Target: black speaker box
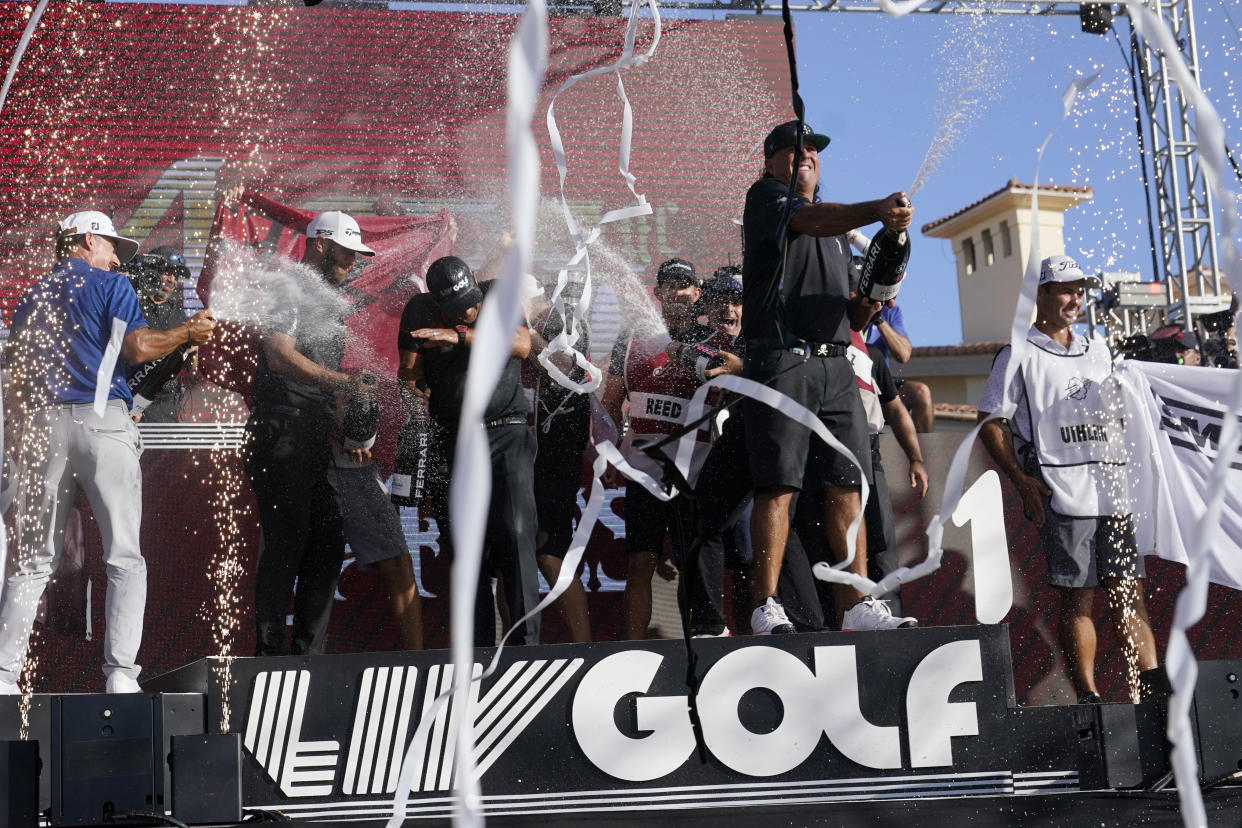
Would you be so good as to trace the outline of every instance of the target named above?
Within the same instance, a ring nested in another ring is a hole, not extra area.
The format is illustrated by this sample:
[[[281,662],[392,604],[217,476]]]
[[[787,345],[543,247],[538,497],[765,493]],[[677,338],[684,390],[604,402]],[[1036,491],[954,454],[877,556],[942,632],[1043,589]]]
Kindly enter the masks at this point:
[[[1200,661],[1198,679],[1195,690],[1193,708],[1195,733],[1199,751],[1201,780],[1205,783],[1215,782],[1242,770],[1242,671],[1242,660]]]
[[[1113,20],[1113,12],[1111,6],[1105,3],[1082,3],[1080,7],[1080,21],[1082,32],[1103,35],[1108,33],[1111,28]]]
[[[1079,753],[1079,782],[1081,790],[1121,789],[1136,787],[1142,782],[1142,769],[1136,720],[1135,706],[1131,704],[1079,704],[1069,708],[1071,719],[1077,740]]]
[[[51,723],[51,822],[52,826],[99,825],[126,813],[166,814],[166,794],[172,788],[167,762],[172,736],[205,731],[204,697],[200,694],[135,694],[53,696]]]
[[[96,825],[111,820],[114,814],[134,811],[150,812],[154,809],[155,770],[152,734],[151,697],[145,694],[59,696],[54,700],[52,710],[52,805],[51,822],[53,826]]]
[[[1191,706],[1191,723],[1202,784],[1214,783],[1242,770],[1242,659],[1199,661],[1198,678]],[[1144,785],[1152,785],[1170,770],[1167,730],[1167,702],[1171,690],[1163,667],[1142,673],[1141,680],[1149,701],[1137,706],[1136,711]]]
[[[169,763],[172,773],[172,811],[175,818],[187,824],[222,823],[240,823],[242,816],[241,766],[241,739],[238,733],[173,736]]]
[[[36,828],[39,810],[39,754],[37,741],[16,741],[0,741],[0,824],[14,828]]]

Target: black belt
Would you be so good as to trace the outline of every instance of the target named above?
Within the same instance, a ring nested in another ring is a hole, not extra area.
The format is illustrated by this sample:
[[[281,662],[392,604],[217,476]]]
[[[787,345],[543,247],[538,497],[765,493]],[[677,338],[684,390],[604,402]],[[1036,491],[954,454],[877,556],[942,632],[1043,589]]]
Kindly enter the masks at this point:
[[[846,355],[849,346],[837,343],[816,343],[809,342],[787,348],[792,353],[799,356],[832,357],[838,357]]]
[[[528,418],[524,415],[511,415],[484,422],[485,427],[489,429],[512,425],[528,425]]]

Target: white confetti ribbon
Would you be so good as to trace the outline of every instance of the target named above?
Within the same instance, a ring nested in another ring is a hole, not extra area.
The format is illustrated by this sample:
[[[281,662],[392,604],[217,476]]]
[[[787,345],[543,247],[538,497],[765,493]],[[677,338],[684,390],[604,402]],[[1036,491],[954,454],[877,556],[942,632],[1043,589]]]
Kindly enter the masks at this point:
[[[1207,512],[1197,527],[1197,542],[1189,544],[1185,587],[1178,596],[1166,654],[1166,669],[1174,692],[1169,702],[1167,732],[1173,747],[1171,761],[1176,777],[1184,824],[1190,828],[1206,827],[1207,820],[1201,791],[1189,710],[1197,677],[1197,666],[1186,632],[1205,614],[1210,558],[1222,541],[1219,524],[1224,494],[1223,477],[1237,452],[1239,443],[1238,415],[1242,412],[1242,372],[1238,372],[1223,428],[1207,497]],[[1195,81],[1182,58],[1181,50],[1165,24],[1149,9],[1139,3],[1127,0],[1126,5],[1134,27],[1149,45],[1157,47],[1185,100],[1195,110],[1199,158],[1206,181],[1216,198],[1221,220],[1220,233],[1222,271],[1235,272],[1240,259],[1236,240],[1240,228],[1233,195],[1224,188],[1224,129],[1217,112]]]
[[[0,112],[2,112],[11,86],[25,51],[42,16],[48,4],[48,0],[39,0],[29,19],[12,57],[5,78],[3,85],[0,89]]]

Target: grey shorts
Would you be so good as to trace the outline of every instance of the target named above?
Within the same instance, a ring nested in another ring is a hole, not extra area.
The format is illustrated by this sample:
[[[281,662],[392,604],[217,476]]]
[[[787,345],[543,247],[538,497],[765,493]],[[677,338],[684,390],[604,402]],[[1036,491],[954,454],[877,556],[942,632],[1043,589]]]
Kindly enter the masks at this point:
[[[852,366],[845,357],[802,357],[785,350],[752,353],[747,360],[744,376],[781,392],[815,413],[833,435],[854,453],[871,483],[871,467],[868,430]],[[861,480],[858,468],[804,426],[769,406],[748,398],[742,402],[747,453],[755,488],[784,487],[859,486]]]
[[[409,553],[408,547],[396,508],[392,503],[375,464],[356,468],[330,466],[326,476],[336,495],[342,519],[345,538],[359,568],[366,569],[381,561]]]
[[[1131,516],[1074,518],[1055,513],[1045,501],[1045,522],[1039,532],[1048,567],[1048,583],[1055,587],[1067,588],[1098,587],[1103,579],[1130,579],[1143,577],[1145,573],[1142,558],[1139,554]]]

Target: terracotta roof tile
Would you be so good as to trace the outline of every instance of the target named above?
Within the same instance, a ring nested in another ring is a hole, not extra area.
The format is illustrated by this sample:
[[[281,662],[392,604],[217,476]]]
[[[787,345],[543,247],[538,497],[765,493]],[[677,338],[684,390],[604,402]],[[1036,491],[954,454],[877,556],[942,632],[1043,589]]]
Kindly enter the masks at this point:
[[[941,403],[934,404],[934,413],[936,417],[946,419],[969,421],[973,421],[977,419],[978,410],[977,406]]]
[[[912,349],[912,357],[934,357],[951,356],[988,355],[997,353],[1003,346],[1010,344],[1006,341],[997,341],[993,342],[974,343],[955,345],[929,346],[917,347]]]
[[[1010,179],[1005,186],[985,196],[949,215],[925,224],[921,228],[921,233],[926,234],[931,230],[959,216],[993,198],[1011,189],[1022,189],[1031,190],[1034,186],[1019,183],[1016,179]],[[1093,194],[1092,188],[1088,186],[1079,186],[1046,184],[1039,187],[1040,191],[1048,191],[1074,193]]]

